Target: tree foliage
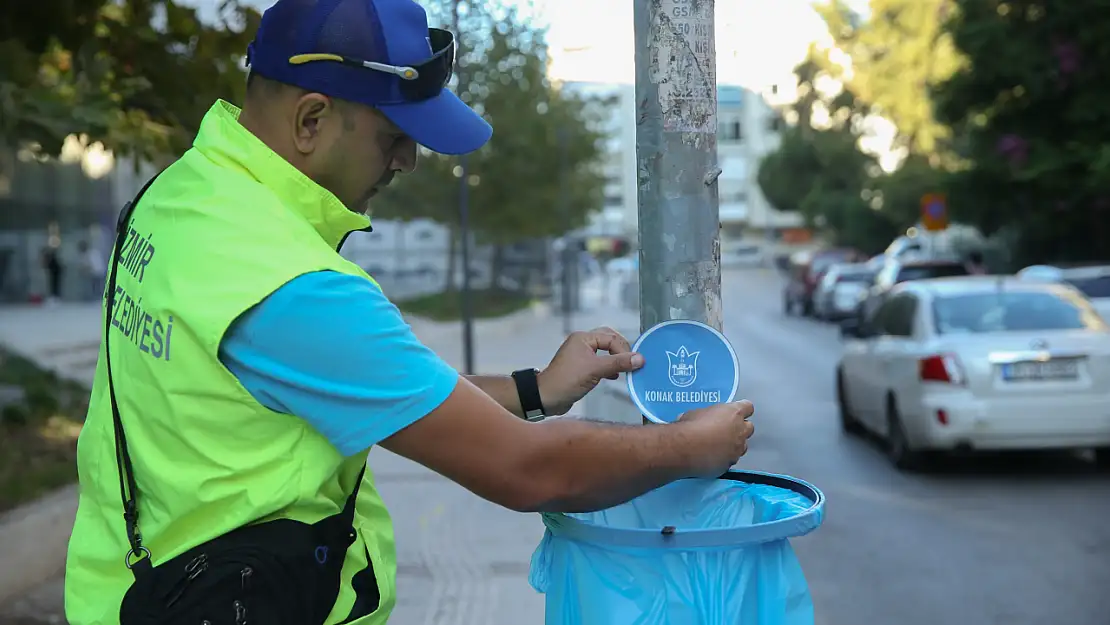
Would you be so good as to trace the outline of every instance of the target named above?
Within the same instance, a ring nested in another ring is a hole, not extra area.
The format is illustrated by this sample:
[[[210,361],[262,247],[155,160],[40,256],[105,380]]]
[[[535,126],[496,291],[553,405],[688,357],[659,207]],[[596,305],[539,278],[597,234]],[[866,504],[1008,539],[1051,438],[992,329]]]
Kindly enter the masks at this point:
[[[1013,224],[1020,229],[1018,255],[1025,262],[1104,260],[1110,252],[1110,107],[1110,41],[1104,36],[1110,27],[1110,12],[1106,2],[1095,0],[1052,2],[1024,0],[959,0],[947,27],[957,48],[967,57],[967,64],[939,87],[935,95],[940,118],[959,132],[963,154],[972,165],[951,179],[951,195],[971,211],[976,221],[992,231]]]
[[[606,103],[579,97],[555,85],[547,77],[548,56],[543,31],[534,27],[515,10],[492,2],[477,6],[464,4],[465,12],[459,17],[462,49],[456,71],[461,97],[483,114],[496,130],[488,146],[466,158],[472,224],[481,239],[500,247],[525,240],[559,235],[585,224],[589,213],[601,205],[605,178],[598,164],[603,149],[600,123],[604,119]],[[456,175],[459,159],[424,153],[416,172],[396,182],[374,203],[374,216],[405,219],[426,218],[449,224],[455,223],[460,182]],[[430,15],[449,24],[451,1],[439,0],[428,5]]]
[[[940,166],[945,162],[951,137],[948,127],[936,120],[930,93],[932,87],[951,76],[961,65],[961,57],[943,26],[953,8],[954,0],[870,0],[870,19],[862,20],[839,0],[832,0],[816,7],[826,23],[836,48],[850,59],[850,72],[833,63],[825,63],[826,67],[834,77],[845,82],[849,89],[875,113],[891,121],[899,131],[894,144],[913,154],[928,158],[933,166]]]
[[[782,150],[767,160],[768,172],[761,172],[760,183],[774,196],[776,186],[787,189],[792,171],[810,171],[817,184],[805,187],[806,201],[797,203],[811,222],[826,226],[840,240],[873,252],[886,246],[890,239],[918,221],[922,195],[948,190],[954,179],[950,172],[959,167],[958,138],[938,116],[931,96],[933,89],[961,68],[964,59],[944,25],[954,8],[954,0],[871,0],[868,20],[863,19],[840,0],[815,6],[825,21],[834,46],[827,49],[811,48],[809,59],[796,69],[801,97],[795,105],[799,127],[790,131],[796,137],[783,143]],[[892,172],[882,172],[875,157],[860,150],[860,141],[866,127],[878,116],[895,125],[891,148],[901,152],[901,161]],[[839,83],[843,88],[834,96],[819,93],[816,87],[823,80]],[[814,110],[828,110],[829,127],[813,130]],[[815,156],[800,163],[785,163],[785,154],[804,155],[807,151]],[[958,203],[950,209],[956,218],[969,216]],[[792,194],[804,193],[802,189],[791,189]]]
[[[180,153],[189,146],[204,113],[216,98],[240,99],[243,87],[243,56],[260,18],[256,11],[231,0],[221,3],[222,22],[210,25],[199,20],[196,9],[177,4],[172,0],[38,0],[4,3],[0,11],[0,143],[34,145],[49,155],[58,153],[67,135],[84,135],[118,152],[136,154],[148,159]]]
[[[880,170],[875,157],[862,151],[859,144],[863,124],[870,110],[849,88],[830,93],[819,88],[833,73],[823,52],[813,46],[808,58],[795,69],[799,97],[792,107],[796,123],[784,130],[779,148],[764,158],[759,167],[758,182],[766,198],[779,209],[800,211],[810,225],[826,230],[840,244],[871,252],[882,250],[898,230],[898,225],[882,208],[881,202],[876,199],[875,179]]]

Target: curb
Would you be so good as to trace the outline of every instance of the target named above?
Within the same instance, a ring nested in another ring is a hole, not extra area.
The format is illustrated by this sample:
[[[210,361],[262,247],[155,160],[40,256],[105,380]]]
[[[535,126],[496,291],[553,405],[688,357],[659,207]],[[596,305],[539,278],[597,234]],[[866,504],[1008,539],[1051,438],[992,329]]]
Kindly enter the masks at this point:
[[[62,488],[35,501],[0,515],[0,578],[0,606],[47,582],[63,573],[69,540],[77,510],[78,488],[75,484]]]
[[[46,583],[56,579],[64,573],[68,545],[76,515],[78,500],[78,485],[75,483],[55,490],[37,499],[0,514],[0,606],[4,606]],[[91,382],[90,375],[77,373],[63,357],[80,358],[99,351],[99,341],[44,348],[40,354],[5,343],[6,348],[65,379],[89,386]]]

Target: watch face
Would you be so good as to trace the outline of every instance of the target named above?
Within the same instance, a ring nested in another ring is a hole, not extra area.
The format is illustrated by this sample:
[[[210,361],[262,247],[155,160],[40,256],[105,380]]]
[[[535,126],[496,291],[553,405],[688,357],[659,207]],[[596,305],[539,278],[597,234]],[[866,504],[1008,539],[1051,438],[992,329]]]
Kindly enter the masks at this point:
[[[643,367],[627,376],[630,397],[648,420],[658,423],[672,423],[687,411],[734,400],[738,389],[738,360],[735,350],[722,334],[708,325],[690,320],[674,320],[661,323],[643,333],[632,348],[646,359]]]

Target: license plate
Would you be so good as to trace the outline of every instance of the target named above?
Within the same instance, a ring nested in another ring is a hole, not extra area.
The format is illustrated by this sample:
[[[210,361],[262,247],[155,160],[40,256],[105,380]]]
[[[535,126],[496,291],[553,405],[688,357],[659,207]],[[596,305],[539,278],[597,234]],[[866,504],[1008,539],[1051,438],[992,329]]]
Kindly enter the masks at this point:
[[[1003,364],[1001,372],[1003,381],[1036,381],[1059,380],[1076,380],[1079,376],[1079,358],[1042,361],[1032,361]]]

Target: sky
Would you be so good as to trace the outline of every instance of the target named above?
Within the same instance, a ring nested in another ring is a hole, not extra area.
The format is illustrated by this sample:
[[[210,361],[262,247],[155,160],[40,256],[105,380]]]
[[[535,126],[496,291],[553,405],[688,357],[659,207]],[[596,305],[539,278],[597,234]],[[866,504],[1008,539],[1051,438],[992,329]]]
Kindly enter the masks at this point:
[[[716,0],[716,41],[719,83],[739,85],[759,92],[789,78],[793,67],[802,60],[810,43],[828,36],[823,23],[812,7],[812,0]],[[634,82],[633,0],[531,0],[537,22],[548,25],[553,77],[563,80],[617,83]],[[182,0],[187,4],[199,6],[205,14],[214,15],[220,0]],[[273,0],[246,0],[250,4],[263,9],[273,4]],[[867,0],[850,0],[850,4],[866,10]]]

